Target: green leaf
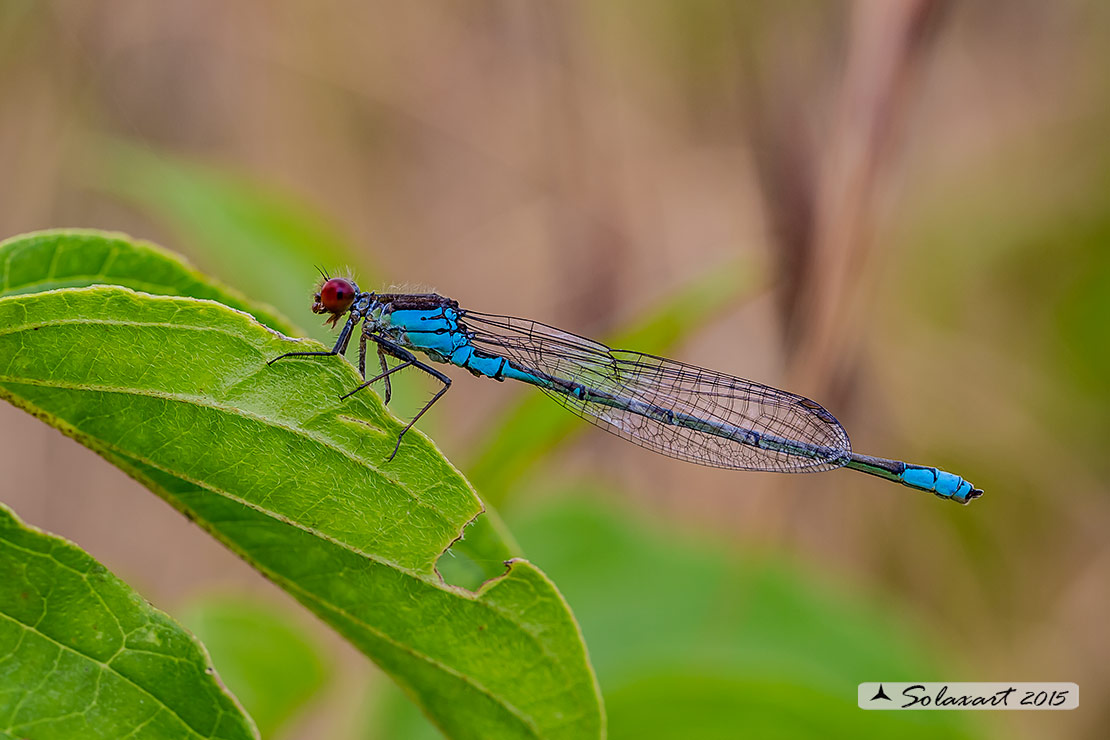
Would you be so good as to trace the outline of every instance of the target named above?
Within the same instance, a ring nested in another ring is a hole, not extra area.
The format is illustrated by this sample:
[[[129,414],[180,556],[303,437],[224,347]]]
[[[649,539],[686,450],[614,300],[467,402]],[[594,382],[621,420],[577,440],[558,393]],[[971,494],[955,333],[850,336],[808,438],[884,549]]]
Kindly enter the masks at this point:
[[[502,420],[490,423],[492,433],[480,443],[471,463],[466,466],[468,474],[487,502],[499,506],[505,501],[514,486],[557,446],[589,426],[539,393],[531,392],[503,413]],[[640,351],[664,354],[730,304],[740,300],[758,285],[754,266],[746,263],[736,263],[713,268],[665,300],[642,319],[607,339],[609,346],[633,348]]]
[[[201,644],[75,545],[22,523],[8,508],[0,504],[0,735],[31,740],[187,738],[258,738],[254,725],[219,682]]]
[[[309,702],[328,680],[331,668],[321,657],[322,649],[303,627],[296,623],[280,606],[236,596],[205,596],[190,603],[179,615],[180,620],[203,642],[226,684],[249,712],[263,737],[271,737]]]
[[[435,562],[482,508],[469,485],[420,432],[409,432],[394,462],[384,463],[402,426],[371,392],[337,400],[361,380],[352,366],[340,358],[289,360],[267,367],[266,360],[293,349],[320,349],[316,342],[292,341],[257,324],[249,316],[213,302],[138,294],[121,287],[98,286],[0,298],[0,394],[108,458],[186,514],[324,619],[392,675],[450,737],[597,737],[604,727],[599,697],[576,623],[552,583],[529,563],[514,560],[507,573],[474,593],[445,584],[434,569]]]

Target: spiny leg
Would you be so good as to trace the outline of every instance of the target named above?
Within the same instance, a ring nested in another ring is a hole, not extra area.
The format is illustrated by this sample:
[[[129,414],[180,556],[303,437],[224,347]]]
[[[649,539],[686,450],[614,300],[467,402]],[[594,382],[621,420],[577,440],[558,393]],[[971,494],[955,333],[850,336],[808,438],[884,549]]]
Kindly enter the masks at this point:
[[[402,439],[406,432],[410,430],[419,418],[433,406],[449,389],[451,385],[451,379],[447,376],[419,361],[414,361],[410,364],[431,375],[443,383],[443,387],[435,394],[401,431],[398,435],[397,442],[393,451],[385,461],[390,462],[395,456],[399,450]]]
[[[366,350],[366,336],[364,332],[360,334],[359,355],[359,363],[358,367],[361,376],[364,380],[366,376],[365,370]]]
[[[359,391],[369,386],[375,382],[385,379],[388,385],[388,375],[414,364],[414,361],[407,361],[385,371],[377,376],[366,381],[350,392],[340,397],[340,400],[345,400]]]
[[[281,359],[293,357],[306,357],[329,356],[340,355],[346,352],[351,336],[353,330],[358,321],[358,317],[352,316],[345,325],[340,334],[334,347],[329,351],[303,352],[291,352],[283,354],[268,361],[266,365],[271,365],[275,362]]]
[[[434,405],[449,389],[451,385],[451,379],[447,376],[422,362],[417,359],[415,355],[406,349],[382,337],[364,332],[364,336],[379,345],[379,351],[383,365],[385,364],[384,353],[402,360],[402,364],[386,371],[379,377],[385,377],[404,367],[412,366],[418,368],[431,375],[441,382],[443,386],[398,434],[397,441],[391,454],[386,458],[385,462],[390,462],[398,452],[403,436],[411,429],[418,419]]]
[[[377,379],[384,379],[384,394],[383,403],[388,404],[391,398],[391,387],[389,377],[390,371],[385,358],[385,354],[380,345],[378,351],[382,372]],[[361,376],[366,379],[366,362],[367,334],[365,331],[360,335],[359,356],[359,371]]]
[[[379,345],[378,354],[382,370],[382,377],[384,381],[384,403],[388,404],[391,397],[391,389],[389,375],[391,371],[388,366],[385,353]]]

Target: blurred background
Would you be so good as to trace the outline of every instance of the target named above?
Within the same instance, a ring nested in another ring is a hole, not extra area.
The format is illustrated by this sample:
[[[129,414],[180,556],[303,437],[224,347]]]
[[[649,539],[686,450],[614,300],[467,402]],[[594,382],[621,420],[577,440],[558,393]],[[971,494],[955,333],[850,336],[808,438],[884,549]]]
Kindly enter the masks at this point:
[[[1103,737],[1110,720],[1110,541],[1107,537],[1110,416],[1110,5],[1094,1],[959,3],[940,0],[742,3],[712,0],[577,2],[188,2],[3,0],[0,12],[0,238],[47,227],[111,228],[160,243],[327,340],[308,308],[316,265],[352,268],[364,288],[429,287],[477,310],[513,314],[790,389],[818,400],[843,422],[858,451],[945,467],[987,491],[966,509],[849,471],[799,476],[718,472],[655,456],[581,422],[532,390],[461,375],[421,426],[507,521],[524,554],[554,578],[580,620],[608,707],[610,737]],[[384,676],[271,585],[119,471],[54,430],[7,405],[0,407],[0,496],[28,522],[72,539],[196,632],[268,738],[420,738],[437,736]],[[855,708],[856,683],[877,680],[1077,681],[1083,697],[1075,712],[865,713]],[[399,416],[417,407],[433,386],[412,376],[394,383]]]

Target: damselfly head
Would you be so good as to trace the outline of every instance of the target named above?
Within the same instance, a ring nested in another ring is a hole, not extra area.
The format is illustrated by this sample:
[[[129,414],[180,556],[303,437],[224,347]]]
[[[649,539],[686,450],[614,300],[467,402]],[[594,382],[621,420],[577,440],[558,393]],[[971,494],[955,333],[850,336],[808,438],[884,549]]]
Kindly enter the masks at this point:
[[[317,314],[330,314],[330,318],[324,323],[329,323],[335,326],[340,318],[350,309],[358,293],[358,287],[353,281],[345,278],[336,277],[324,280],[319,284],[314,296],[312,311]]]

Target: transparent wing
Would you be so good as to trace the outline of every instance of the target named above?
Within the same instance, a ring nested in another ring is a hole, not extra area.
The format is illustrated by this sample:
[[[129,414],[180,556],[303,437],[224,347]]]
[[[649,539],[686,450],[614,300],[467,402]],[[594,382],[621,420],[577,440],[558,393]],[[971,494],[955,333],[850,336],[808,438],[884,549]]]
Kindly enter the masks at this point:
[[[578,398],[563,389],[540,386],[543,391],[575,413],[602,428],[639,445],[668,456],[714,467],[783,472],[817,472],[845,465],[852,449],[846,432],[830,413],[810,399],[754,382],[656,356],[608,348],[595,341],[531,320],[465,311],[462,316],[475,348],[504,357],[522,369],[598,391],[605,401]]]

